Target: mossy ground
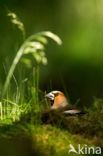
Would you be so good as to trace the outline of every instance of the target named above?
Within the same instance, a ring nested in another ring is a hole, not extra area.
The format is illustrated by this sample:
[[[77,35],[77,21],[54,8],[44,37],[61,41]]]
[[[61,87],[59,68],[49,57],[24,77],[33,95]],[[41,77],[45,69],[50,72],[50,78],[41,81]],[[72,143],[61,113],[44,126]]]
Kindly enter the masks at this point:
[[[48,125],[44,125],[36,124],[38,125],[26,124],[25,125],[19,124],[14,124],[16,125],[3,126],[1,127],[0,134],[0,144],[1,156],[5,156],[8,155],[13,156],[15,153],[15,156],[32,156],[36,155],[43,156],[68,156],[66,155],[74,156],[78,154],[72,153],[68,154],[69,149],[69,145],[72,144],[76,149],[79,143],[80,144],[83,146],[85,145],[92,146],[96,146],[95,139],[87,138],[82,137],[84,136],[69,133],[67,130],[61,129],[56,127],[49,124]],[[83,154],[79,154],[80,156]]]

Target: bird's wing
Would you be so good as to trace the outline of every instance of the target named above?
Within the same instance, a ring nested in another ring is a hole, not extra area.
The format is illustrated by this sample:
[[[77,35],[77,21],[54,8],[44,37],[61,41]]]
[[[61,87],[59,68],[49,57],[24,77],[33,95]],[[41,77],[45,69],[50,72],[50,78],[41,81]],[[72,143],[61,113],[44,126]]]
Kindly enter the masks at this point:
[[[66,115],[68,114],[73,115],[82,113],[81,112],[81,110],[74,109],[72,110],[67,110],[62,113]]]

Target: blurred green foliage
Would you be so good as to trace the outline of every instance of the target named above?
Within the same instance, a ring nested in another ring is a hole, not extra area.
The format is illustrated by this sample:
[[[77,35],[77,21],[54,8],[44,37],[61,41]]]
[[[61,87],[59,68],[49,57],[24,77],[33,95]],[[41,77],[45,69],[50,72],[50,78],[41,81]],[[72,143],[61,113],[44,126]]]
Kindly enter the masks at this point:
[[[9,10],[16,12],[19,17],[23,21],[27,31],[27,36],[39,31],[49,30],[55,33],[60,36],[63,41],[62,47],[58,47],[53,43],[51,43],[51,46],[47,47],[47,51],[48,59],[49,63],[47,67],[42,67],[41,70],[40,89],[45,90],[58,89],[67,91],[73,104],[79,97],[81,100],[81,104],[89,103],[93,96],[102,97],[103,93],[103,87],[102,89],[103,81],[103,34],[103,0],[85,0],[87,1],[79,0],[54,0],[50,1],[46,0],[34,0],[26,1],[14,0],[9,1],[7,0],[1,0],[0,3],[0,63],[1,61],[0,70],[0,89],[2,93],[2,85],[4,82],[5,77],[8,70],[19,46],[22,42],[22,38],[19,30],[16,30],[14,26],[10,23],[9,18],[6,16],[7,12],[5,11]],[[27,79],[30,75],[30,69],[25,71],[23,66],[21,63],[15,74],[18,81],[26,77]],[[23,72],[22,76],[18,74]]]

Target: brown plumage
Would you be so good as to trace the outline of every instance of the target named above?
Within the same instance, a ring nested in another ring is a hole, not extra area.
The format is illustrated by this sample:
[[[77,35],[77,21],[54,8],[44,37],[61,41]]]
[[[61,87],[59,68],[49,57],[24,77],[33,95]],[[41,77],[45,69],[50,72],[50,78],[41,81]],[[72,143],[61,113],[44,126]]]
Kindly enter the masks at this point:
[[[51,91],[51,92],[45,95],[45,97],[49,99],[51,102],[51,108],[49,109],[54,110],[56,110],[61,111],[63,114],[68,115],[73,115],[80,114],[84,113],[80,110],[76,108],[71,108],[71,106],[63,92],[59,91]]]
[[[61,109],[67,106],[68,104],[68,102],[64,94],[65,93],[63,93],[60,91],[53,91],[47,94],[46,95],[45,97],[49,99],[51,102],[51,109]]]

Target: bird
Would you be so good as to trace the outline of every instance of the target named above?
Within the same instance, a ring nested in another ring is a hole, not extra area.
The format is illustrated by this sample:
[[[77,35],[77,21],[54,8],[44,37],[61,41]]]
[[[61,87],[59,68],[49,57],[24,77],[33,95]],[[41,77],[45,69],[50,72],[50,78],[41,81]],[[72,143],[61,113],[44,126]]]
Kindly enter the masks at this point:
[[[52,91],[46,94],[45,97],[45,98],[49,99],[49,100],[51,104],[50,110],[56,111],[60,111],[62,114],[67,115],[75,115],[84,114],[84,112],[72,106],[71,105],[69,101],[68,101],[66,96],[65,95],[62,91],[55,90],[53,91]]]

